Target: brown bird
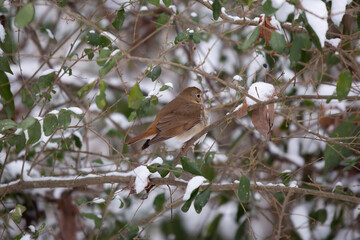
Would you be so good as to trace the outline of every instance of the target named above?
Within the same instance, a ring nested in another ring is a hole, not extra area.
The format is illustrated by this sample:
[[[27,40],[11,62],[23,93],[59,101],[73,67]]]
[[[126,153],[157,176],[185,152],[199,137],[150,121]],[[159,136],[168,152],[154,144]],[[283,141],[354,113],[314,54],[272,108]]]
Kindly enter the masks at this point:
[[[188,87],[181,92],[177,97],[163,107],[157,115],[155,119],[147,129],[145,132],[129,140],[126,144],[132,144],[144,139],[148,139],[141,148],[145,149],[153,144],[164,141],[170,138],[175,137],[179,140],[184,142],[190,139],[198,133],[208,125],[208,113],[204,106],[203,94],[206,93],[195,87]]]

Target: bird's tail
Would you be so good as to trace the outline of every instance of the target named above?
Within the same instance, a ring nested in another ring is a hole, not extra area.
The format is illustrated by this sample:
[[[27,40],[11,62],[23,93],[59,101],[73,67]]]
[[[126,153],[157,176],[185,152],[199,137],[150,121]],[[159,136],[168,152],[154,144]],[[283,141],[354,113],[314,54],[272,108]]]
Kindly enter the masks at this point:
[[[156,130],[157,130],[156,128],[153,132],[151,128],[147,130],[141,134],[132,138],[126,142],[124,143],[131,145],[129,144],[133,144],[141,140],[145,139],[150,138],[156,134],[157,133]]]

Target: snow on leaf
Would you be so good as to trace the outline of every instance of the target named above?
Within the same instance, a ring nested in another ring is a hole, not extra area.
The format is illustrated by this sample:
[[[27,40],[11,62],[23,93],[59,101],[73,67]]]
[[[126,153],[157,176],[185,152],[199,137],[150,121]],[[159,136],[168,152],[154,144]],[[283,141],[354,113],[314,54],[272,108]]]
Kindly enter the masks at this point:
[[[326,33],[328,29],[328,24],[327,20],[328,14],[326,7],[326,5],[323,1],[319,0],[300,0],[301,4],[305,10],[305,13],[307,21],[318,37],[322,48],[324,45],[326,38]]]
[[[183,197],[183,200],[186,201],[191,198],[190,197],[192,192],[203,184],[206,180],[207,179],[202,176],[195,176],[188,182],[187,187],[185,193]]]
[[[257,99],[260,101],[267,101],[271,99],[275,96],[276,92],[275,87],[271,84],[262,82],[258,82],[251,85],[248,91],[248,94]],[[250,97],[246,97],[246,103],[250,106],[256,104],[256,102],[252,99]]]
[[[148,177],[149,177],[151,173],[146,166],[140,166],[136,168],[133,171],[135,175],[135,184],[134,188],[137,194],[143,191],[148,184]]]

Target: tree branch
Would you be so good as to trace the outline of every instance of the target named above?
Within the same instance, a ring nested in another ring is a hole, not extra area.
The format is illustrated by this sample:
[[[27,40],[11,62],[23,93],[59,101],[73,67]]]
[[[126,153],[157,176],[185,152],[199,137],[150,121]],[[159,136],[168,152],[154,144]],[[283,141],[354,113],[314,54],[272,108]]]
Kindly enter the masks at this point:
[[[82,187],[90,185],[94,185],[108,183],[114,184],[115,183],[120,183],[125,185],[130,183],[132,176],[132,172],[125,173],[114,172],[101,175],[97,175],[91,174],[87,176],[55,177],[47,177],[26,181],[17,180],[9,183],[0,185],[0,200],[8,194],[19,192],[24,190],[28,190],[36,188],[56,188],[63,187],[67,188]],[[282,192],[287,193],[291,192],[295,194],[312,195],[314,196],[360,204],[360,198],[355,196],[342,195],[324,191],[301,188],[297,188],[282,186],[271,186],[251,184],[251,190],[255,191],[276,192]],[[180,181],[168,178],[155,178],[150,180],[150,184],[157,186],[167,185],[181,187],[186,187],[187,183],[183,181]],[[211,192],[234,191],[238,189],[238,183],[233,183],[231,184],[218,184],[210,185]],[[201,188],[207,187],[207,185],[203,185]]]

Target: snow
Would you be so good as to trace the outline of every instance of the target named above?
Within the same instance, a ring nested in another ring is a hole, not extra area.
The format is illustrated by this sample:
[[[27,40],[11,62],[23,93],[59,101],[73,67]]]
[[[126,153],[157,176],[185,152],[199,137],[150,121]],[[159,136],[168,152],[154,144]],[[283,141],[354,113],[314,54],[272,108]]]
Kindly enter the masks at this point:
[[[289,2],[284,2],[284,4],[276,11],[275,15],[276,19],[277,19],[281,22],[285,22],[290,14],[294,12],[295,8],[295,6],[291,4],[287,3]]]
[[[206,180],[207,179],[202,176],[196,176],[189,180],[189,181],[187,185],[185,193],[183,197],[184,202],[185,201],[189,200],[192,192],[203,184]]]
[[[76,114],[76,115],[80,115],[84,112],[78,107],[70,107],[66,109],[69,110]]]
[[[35,233],[36,229],[35,226],[31,225],[28,226],[28,227],[31,232]]]
[[[267,101],[271,99],[272,99],[276,92],[275,88],[272,84],[261,82],[256,82],[251,85],[248,91],[248,94],[257,99],[260,101]],[[246,104],[250,106],[255,104],[258,102],[256,102],[252,99],[248,97],[246,97]]]
[[[163,85],[165,85],[169,87],[169,88],[173,88],[173,84],[169,82],[168,82]]]
[[[299,235],[300,235],[301,239],[311,239],[311,236],[309,224],[309,216],[308,218],[309,210],[309,206],[308,206],[304,204],[297,204],[299,205],[295,205],[295,206],[291,213],[290,218],[293,223],[295,230],[296,228]]]
[[[51,39],[55,39],[55,38],[51,30],[47,28],[45,30],[47,31],[48,35]]]
[[[238,75],[235,75],[233,78],[233,80],[237,81],[241,81],[242,79],[242,77]]]
[[[32,238],[30,234],[26,233],[25,235],[20,238],[20,240],[31,240]]]
[[[128,120],[122,113],[115,112],[111,114],[110,113],[109,117],[112,121],[116,123],[123,129],[127,129],[132,125]],[[113,127],[114,124],[110,121],[106,120],[107,123],[109,124],[107,125]]]
[[[96,204],[104,203],[105,201],[105,199],[101,198],[95,198],[91,201]]]
[[[0,42],[4,42],[5,40],[6,33],[4,28],[2,24],[0,24]]]
[[[342,0],[332,0],[331,7],[331,18],[334,23],[336,26],[340,26],[340,24],[345,13],[346,7],[347,4],[351,3],[352,0],[348,1]]]
[[[328,24],[327,19],[328,13],[326,8],[326,4],[323,1],[319,0],[300,0],[301,4],[305,10],[305,14],[308,21],[310,25],[318,36],[321,46],[322,47],[324,47],[324,45],[326,38],[326,33],[328,29]],[[339,1],[343,1],[345,0],[341,0]]]
[[[148,178],[151,174],[151,173],[146,166],[140,166],[136,168],[133,171],[136,178],[135,179],[135,185],[134,187],[137,194],[143,191],[148,184]]]
[[[195,12],[191,12],[190,15],[190,16],[194,18],[198,16],[199,15]]]
[[[158,164],[162,165],[163,163],[163,159],[160,157],[156,157],[156,158],[148,162],[150,163],[146,164],[149,165],[149,166],[153,164]]]
[[[285,0],[271,0],[272,4],[272,7],[275,8],[279,8],[284,4]]]
[[[169,8],[170,9],[175,13],[177,12],[177,9],[175,5],[170,5]]]
[[[331,39],[326,39],[326,42],[332,45],[333,47],[337,48],[339,44],[341,41],[341,39],[339,38],[335,38]]]
[[[140,12],[144,11],[148,11],[148,7],[146,6],[141,6],[140,11]]]

